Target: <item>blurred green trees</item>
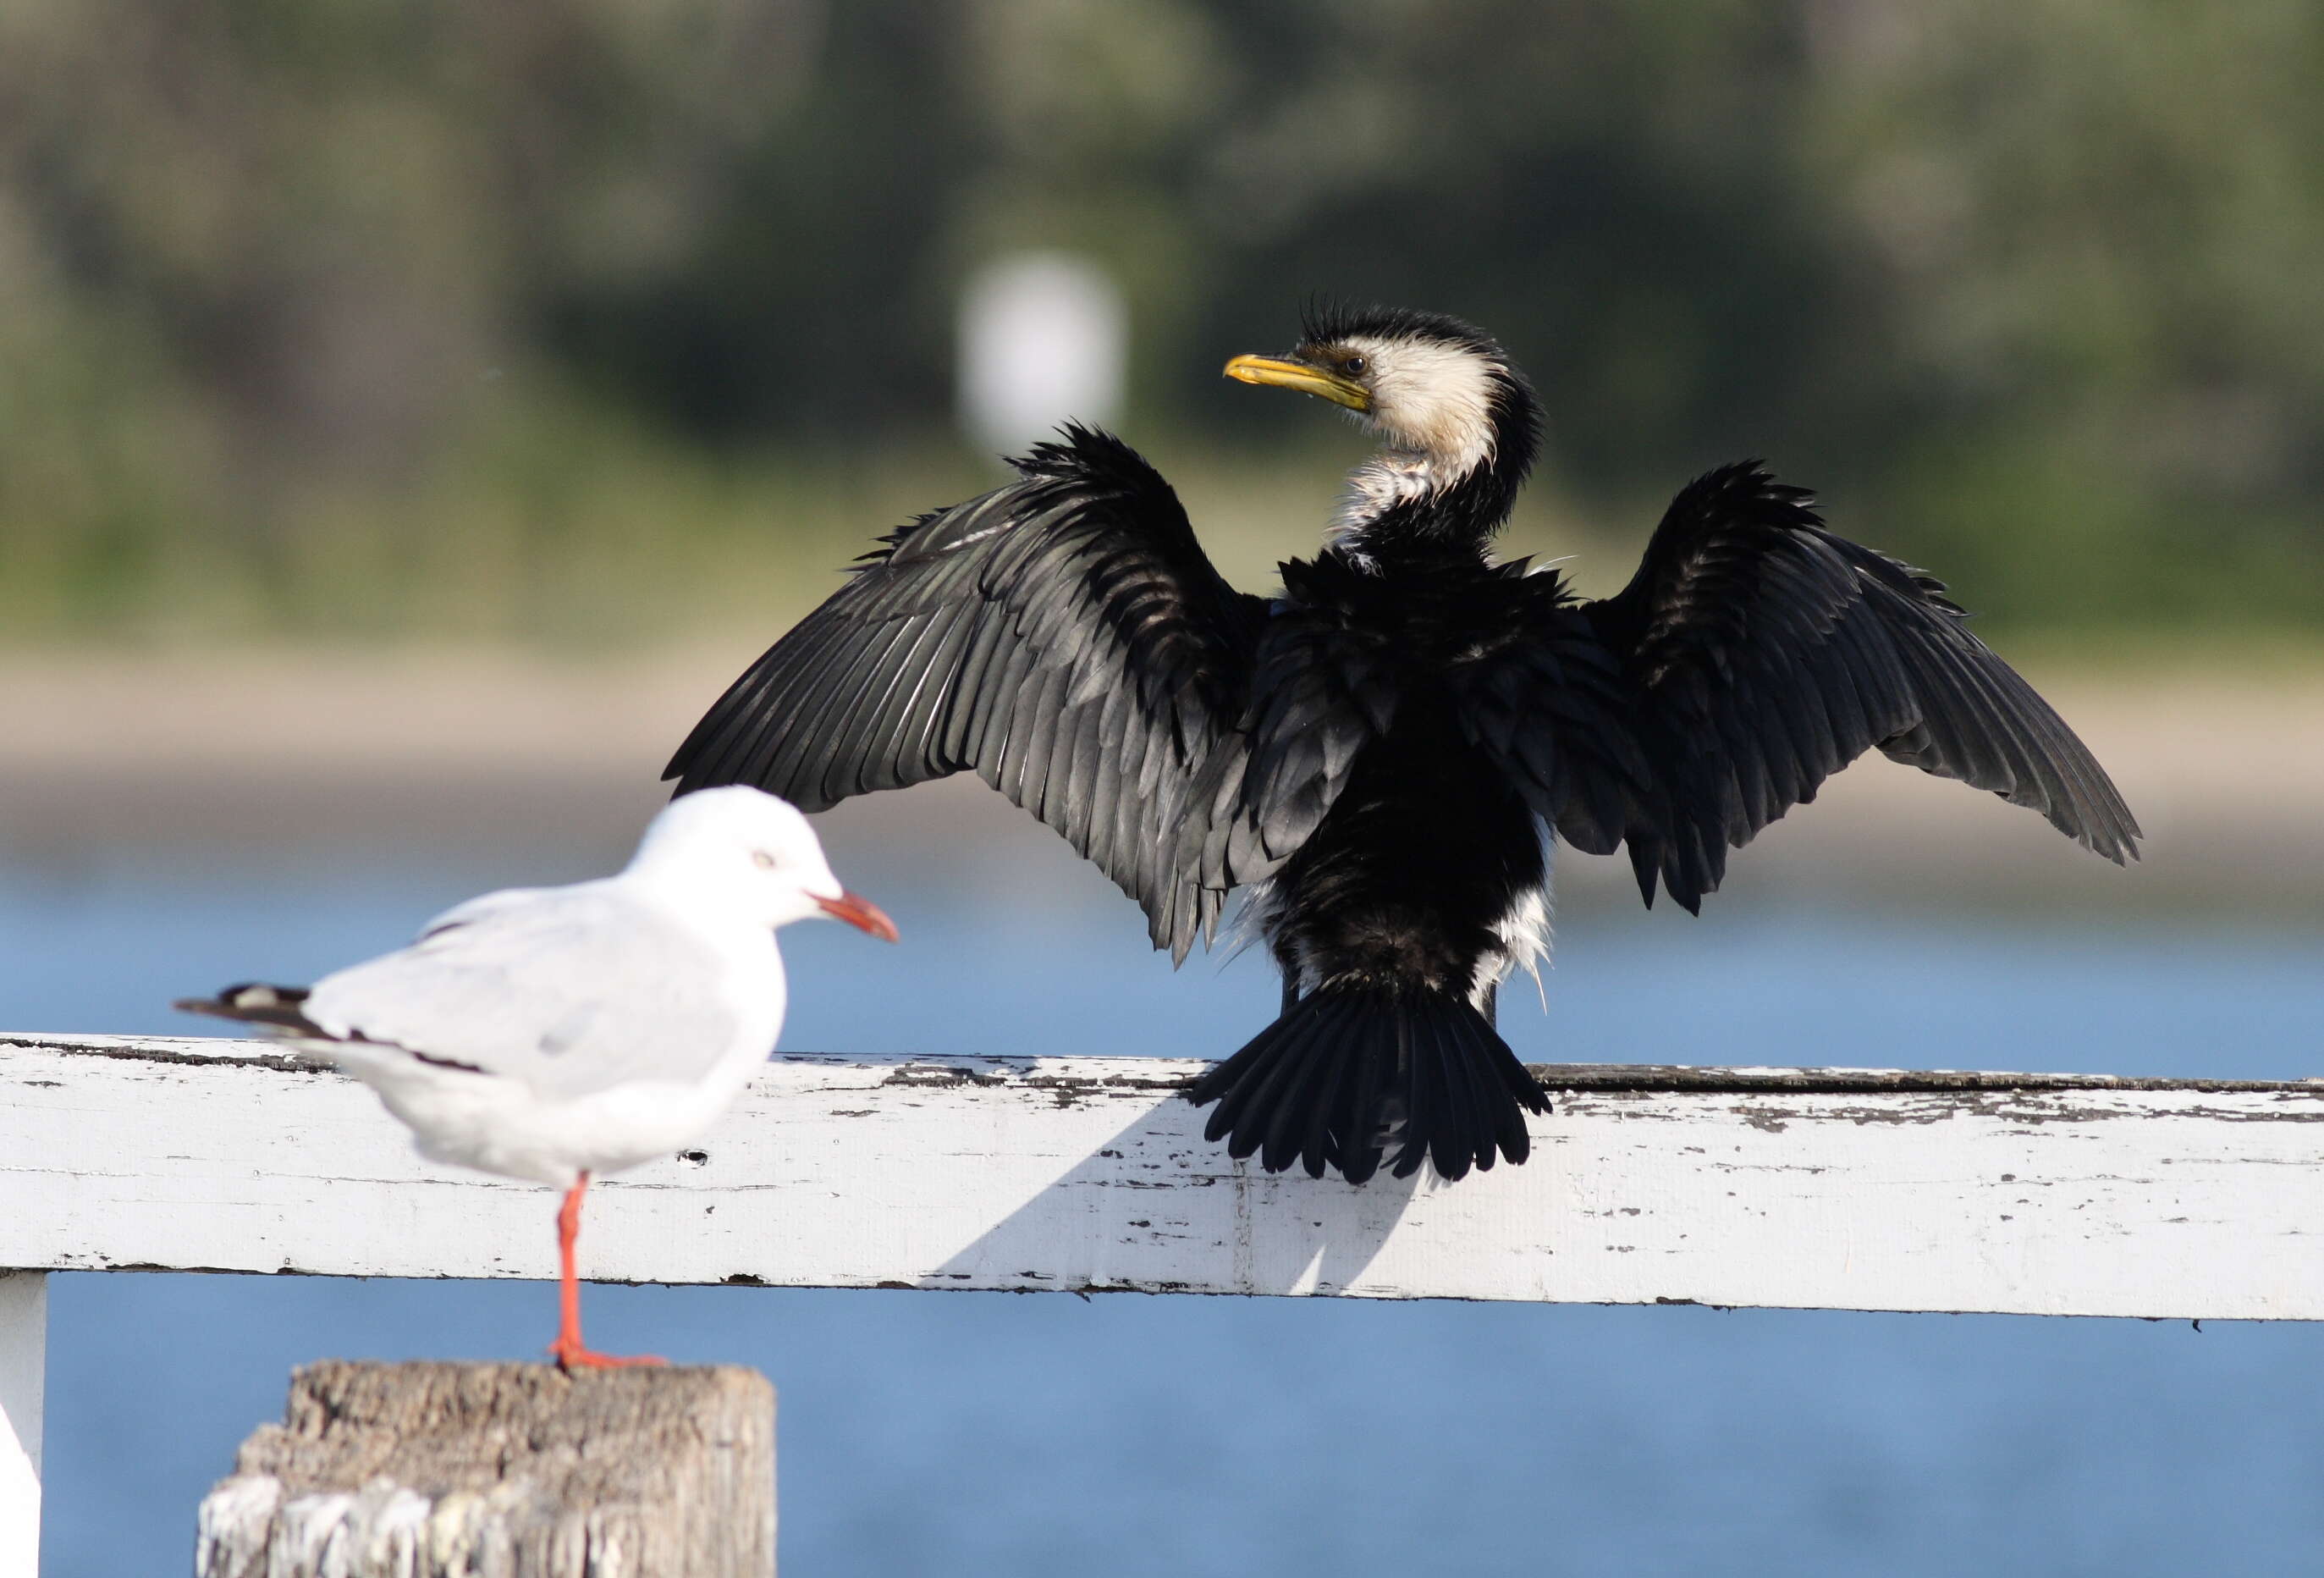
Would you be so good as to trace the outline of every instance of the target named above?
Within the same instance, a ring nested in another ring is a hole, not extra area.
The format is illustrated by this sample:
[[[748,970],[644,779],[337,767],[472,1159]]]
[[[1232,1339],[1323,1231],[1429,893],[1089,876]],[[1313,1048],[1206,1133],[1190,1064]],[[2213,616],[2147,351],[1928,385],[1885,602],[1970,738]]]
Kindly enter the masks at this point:
[[[1307,406],[1219,385],[1227,354],[1283,346],[1311,290],[1452,309],[1494,329],[1536,376],[1554,418],[1550,457],[1525,545],[1606,541],[1600,585],[1677,483],[1712,461],[1757,453],[1824,489],[1844,530],[1928,563],[2015,623],[2303,628],[2324,604],[2324,7],[2272,0],[2215,7],[2047,0],[15,0],[0,10],[0,618],[11,641],[87,633],[447,632],[596,639],[803,604],[862,538],[990,475],[950,439],[952,296],[971,266],[1018,246],[1065,246],[1102,259],[1130,291],[1139,339],[1131,435],[1178,477],[1243,571],[1311,540],[1346,444]]]

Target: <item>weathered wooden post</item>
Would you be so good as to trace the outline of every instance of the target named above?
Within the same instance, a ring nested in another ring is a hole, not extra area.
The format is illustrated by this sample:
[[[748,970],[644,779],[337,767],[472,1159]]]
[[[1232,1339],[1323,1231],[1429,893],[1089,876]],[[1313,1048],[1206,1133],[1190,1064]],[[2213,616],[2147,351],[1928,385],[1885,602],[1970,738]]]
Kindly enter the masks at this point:
[[[0,1578],[34,1578],[38,1571],[46,1310],[46,1276],[40,1271],[0,1271]]]
[[[774,1392],[763,1375],[739,1367],[630,1369],[569,1375],[544,1364],[324,1361],[294,1374],[283,1425],[261,1426],[240,1448],[234,1475],[219,1482],[199,1508],[197,1578],[767,1578],[775,1572]]]

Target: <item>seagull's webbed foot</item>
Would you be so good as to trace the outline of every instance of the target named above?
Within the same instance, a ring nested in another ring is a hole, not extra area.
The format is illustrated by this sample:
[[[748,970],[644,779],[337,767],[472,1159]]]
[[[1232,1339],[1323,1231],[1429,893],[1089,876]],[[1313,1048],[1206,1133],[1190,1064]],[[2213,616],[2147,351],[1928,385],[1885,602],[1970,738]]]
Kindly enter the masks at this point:
[[[669,1361],[661,1357],[650,1355],[619,1356],[600,1353],[586,1348],[576,1333],[562,1333],[548,1351],[558,1367],[568,1371],[577,1369],[603,1369],[666,1365]]]

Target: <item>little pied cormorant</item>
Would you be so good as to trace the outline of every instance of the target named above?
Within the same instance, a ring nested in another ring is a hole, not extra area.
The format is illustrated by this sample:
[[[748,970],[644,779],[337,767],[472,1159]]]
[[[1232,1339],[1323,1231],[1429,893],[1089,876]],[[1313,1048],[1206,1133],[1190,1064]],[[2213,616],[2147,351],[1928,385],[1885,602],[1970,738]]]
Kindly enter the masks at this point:
[[[1285,564],[1277,596],[1237,593],[1213,568],[1167,482],[1119,438],[1076,425],[1015,463],[1019,481],[907,524],[742,675],[695,728],[668,768],[679,790],[751,783],[810,808],[970,769],[1059,833],[1144,907],[1154,942],[1181,961],[1240,886],[1286,979],[1281,1017],[1189,1091],[1232,1155],[1363,1182],[1385,1161],[1400,1177],[1428,1162],[1446,1179],[1528,1155],[1526,1112],[1546,1112],[1548,1098],[1493,1029],[1494,988],[1545,948],[1548,832],[1592,854],[1626,846],[1646,903],[1659,886],[1692,912],[1720,882],[1728,855],[1868,749],[2041,811],[2057,829],[2117,863],[2136,854],[2137,824],[2090,752],[2025,681],[1970,633],[1938,580],[1827,531],[1808,494],[1747,461],[1708,473],[1677,494],[1621,593],[1581,602],[1557,572],[1489,554],[1536,454],[1541,415],[1528,383],[1497,341],[1455,318],[1406,309],[1311,311],[1300,345],[1282,357],[1236,356],[1227,376],[1308,392],[1349,409],[1383,446],[1351,473],[1326,547]]]

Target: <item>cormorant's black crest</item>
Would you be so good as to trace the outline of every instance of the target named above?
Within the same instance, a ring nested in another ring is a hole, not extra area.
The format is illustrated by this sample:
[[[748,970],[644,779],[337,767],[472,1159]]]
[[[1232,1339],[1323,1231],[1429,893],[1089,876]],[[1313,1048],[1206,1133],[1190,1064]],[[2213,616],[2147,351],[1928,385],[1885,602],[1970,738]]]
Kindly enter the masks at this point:
[[[1467,349],[1509,365],[1508,355],[1497,340],[1478,328],[1451,315],[1419,309],[1318,298],[1310,300],[1302,315],[1302,341],[1310,346],[1329,346],[1351,337],[1412,338]]]

